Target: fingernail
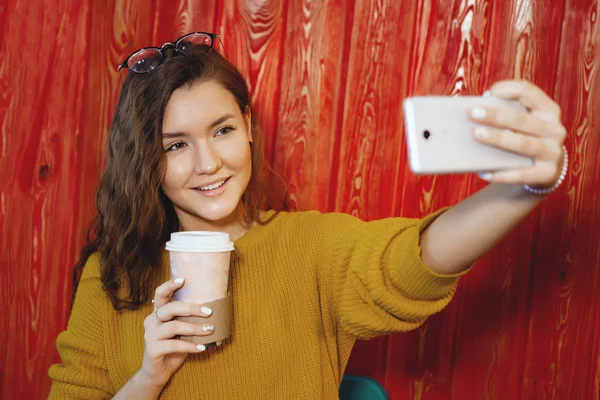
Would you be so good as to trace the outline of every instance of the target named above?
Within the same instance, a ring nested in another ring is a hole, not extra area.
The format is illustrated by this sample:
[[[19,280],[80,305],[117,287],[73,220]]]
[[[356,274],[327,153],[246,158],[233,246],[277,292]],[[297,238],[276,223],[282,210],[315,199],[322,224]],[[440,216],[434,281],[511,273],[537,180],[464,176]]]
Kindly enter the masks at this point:
[[[474,133],[476,137],[484,139],[490,137],[490,133],[489,130],[483,127],[479,127],[479,126],[474,129]]]
[[[472,109],[471,114],[472,117],[476,119],[483,119],[487,117],[487,113],[486,110],[480,107],[475,107],[477,108]]]
[[[201,312],[206,315],[211,315],[213,310],[208,307],[202,306],[201,308]]]
[[[488,172],[483,172],[478,174],[480,178],[486,181],[490,181],[492,178],[492,173]]]
[[[214,330],[214,326],[210,324],[206,324],[202,326],[202,330],[206,333],[213,332]]]
[[[175,282],[173,283],[180,284],[184,282],[184,278],[177,278],[173,281]]]
[[[205,351],[206,349],[205,345],[199,344],[195,347],[200,351]]]

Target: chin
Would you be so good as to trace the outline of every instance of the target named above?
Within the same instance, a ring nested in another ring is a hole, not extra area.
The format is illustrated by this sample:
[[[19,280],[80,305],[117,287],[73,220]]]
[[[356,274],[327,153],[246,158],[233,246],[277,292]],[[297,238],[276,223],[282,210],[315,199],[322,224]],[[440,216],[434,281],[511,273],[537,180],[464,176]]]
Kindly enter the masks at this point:
[[[195,214],[199,216],[203,219],[207,221],[216,222],[233,218],[235,213],[237,209],[237,204],[233,205],[225,205],[219,204],[212,207],[203,207],[200,209],[196,210]]]

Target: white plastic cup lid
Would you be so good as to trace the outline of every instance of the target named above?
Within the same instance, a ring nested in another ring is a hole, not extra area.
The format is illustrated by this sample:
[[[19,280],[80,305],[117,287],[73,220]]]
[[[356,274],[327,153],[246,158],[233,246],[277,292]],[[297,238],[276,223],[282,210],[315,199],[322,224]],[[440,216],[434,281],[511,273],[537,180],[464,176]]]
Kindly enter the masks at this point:
[[[166,250],[170,251],[187,252],[225,252],[234,250],[233,242],[230,241],[228,233],[223,232],[201,231],[188,231],[184,232],[176,232],[171,234],[170,238],[171,240],[166,243]]]

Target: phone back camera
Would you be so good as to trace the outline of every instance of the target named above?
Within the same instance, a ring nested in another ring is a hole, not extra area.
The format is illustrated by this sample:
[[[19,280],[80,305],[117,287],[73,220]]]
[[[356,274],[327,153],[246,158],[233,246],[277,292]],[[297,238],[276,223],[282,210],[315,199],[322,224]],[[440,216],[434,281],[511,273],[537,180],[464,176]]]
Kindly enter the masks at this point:
[[[425,130],[423,133],[423,135],[425,139],[425,140],[429,140],[429,139],[431,136],[430,132],[428,131],[430,130]]]

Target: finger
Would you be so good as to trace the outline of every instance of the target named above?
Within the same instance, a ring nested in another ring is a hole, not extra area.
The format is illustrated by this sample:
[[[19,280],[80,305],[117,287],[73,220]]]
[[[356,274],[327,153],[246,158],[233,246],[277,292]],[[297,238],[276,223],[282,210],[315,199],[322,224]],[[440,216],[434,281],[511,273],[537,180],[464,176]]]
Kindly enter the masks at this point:
[[[549,120],[560,121],[560,107],[539,87],[525,80],[508,80],[495,83],[489,90],[491,95],[507,99],[514,99],[519,101],[526,107],[532,111],[539,112],[545,116]]]
[[[206,350],[206,346],[201,344],[198,345],[188,342],[181,340],[173,339],[171,340],[166,340],[153,343],[153,345],[148,347],[146,350],[151,357],[155,358],[163,356],[170,354],[179,353],[198,353],[202,352]]]
[[[175,278],[177,279],[167,281],[162,284],[156,288],[155,293],[154,300],[154,304],[155,308],[160,308],[170,302],[170,298],[173,292],[183,286],[184,282],[184,278]]]
[[[515,184],[524,184],[545,186],[549,186],[554,183],[557,171],[555,167],[552,163],[539,163],[532,167],[491,172],[487,172],[479,174],[480,177],[485,180],[492,183]]]
[[[566,135],[566,130],[562,124],[555,122],[551,122],[538,118],[531,114],[508,108],[492,108],[476,107],[470,111],[470,117],[475,121],[499,128],[509,129],[535,136],[542,137],[549,137],[562,142]]]
[[[519,133],[506,129],[498,129],[479,126],[474,129],[474,136],[477,141],[510,152],[537,159],[546,160],[557,160],[560,158],[562,149],[557,142],[553,140],[530,136]]]
[[[144,320],[144,329],[147,333],[156,329],[156,326],[159,326],[165,322],[166,322],[166,320],[162,320],[159,314],[159,309],[155,308],[152,313],[147,316]]]
[[[194,316],[201,317],[209,317],[212,313],[212,309],[208,307],[197,304],[185,302],[177,301],[171,301],[157,310],[160,320],[165,321],[171,320],[175,317],[179,316],[180,317]]]
[[[160,325],[154,332],[154,334],[150,333],[148,336],[148,340],[161,340],[170,339],[176,336],[206,336],[211,335],[214,331],[214,326],[211,324],[194,324],[177,320],[173,320]]]

